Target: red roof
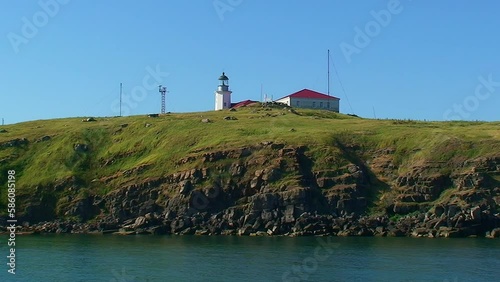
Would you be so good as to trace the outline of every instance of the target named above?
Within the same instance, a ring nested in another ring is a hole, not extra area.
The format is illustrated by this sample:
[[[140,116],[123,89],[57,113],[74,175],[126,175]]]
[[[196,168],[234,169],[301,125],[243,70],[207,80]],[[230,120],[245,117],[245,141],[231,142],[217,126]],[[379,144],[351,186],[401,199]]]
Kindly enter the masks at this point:
[[[254,103],[258,103],[256,101],[248,100],[244,100],[246,101],[242,101],[237,103],[231,103],[231,108],[237,108],[249,105]]]
[[[314,91],[308,89],[304,89],[299,91],[281,98],[277,100],[280,100],[288,97],[297,98],[303,98],[322,99],[333,99],[340,100],[339,98],[332,96],[331,96]]]

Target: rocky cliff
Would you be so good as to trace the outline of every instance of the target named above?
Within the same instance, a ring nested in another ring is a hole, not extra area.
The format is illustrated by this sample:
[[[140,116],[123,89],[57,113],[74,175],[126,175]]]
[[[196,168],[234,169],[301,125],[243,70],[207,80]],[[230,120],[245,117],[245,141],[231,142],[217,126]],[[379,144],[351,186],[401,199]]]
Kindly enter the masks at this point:
[[[39,132],[26,138],[15,131],[24,124],[10,126],[0,138],[0,170],[4,175],[0,182],[5,183],[6,170],[15,169],[19,177],[18,199],[18,217],[24,231],[69,233],[95,232],[127,234],[270,235],[404,236],[429,237],[500,236],[500,161],[498,123],[430,123],[407,121],[373,121],[316,111],[297,112],[288,108],[259,106],[234,112],[204,113],[197,115],[176,115],[147,118],[107,119],[89,124],[74,120],[57,122],[81,126],[74,135],[58,129],[50,135],[44,135],[50,121],[30,125]],[[63,147],[69,155],[60,155],[54,160],[35,159],[36,155],[44,151],[54,154]],[[207,142],[222,134],[217,126],[230,127],[225,134],[226,139]],[[184,134],[185,140],[178,143],[170,141],[171,134]],[[188,127],[185,132],[168,132],[169,127]],[[44,172],[38,181],[33,166]],[[66,167],[67,173],[58,175],[57,170]],[[155,145],[147,145],[145,140],[157,140]],[[118,150],[112,146],[128,142]]]

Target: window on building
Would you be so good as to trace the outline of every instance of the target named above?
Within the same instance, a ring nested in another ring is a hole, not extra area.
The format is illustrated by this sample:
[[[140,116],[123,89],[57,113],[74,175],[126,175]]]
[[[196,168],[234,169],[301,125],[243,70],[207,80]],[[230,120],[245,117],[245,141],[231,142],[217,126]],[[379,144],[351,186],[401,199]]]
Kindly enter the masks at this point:
[[[327,102],[327,108],[330,108],[330,102]]]
[[[300,106],[300,101],[296,101],[296,106]]]
[[[225,101],[224,104],[224,108],[227,107],[227,103]]]
[[[312,107],[315,108],[316,106],[316,102],[312,102]]]
[[[320,108],[323,108],[323,102],[320,102]]]

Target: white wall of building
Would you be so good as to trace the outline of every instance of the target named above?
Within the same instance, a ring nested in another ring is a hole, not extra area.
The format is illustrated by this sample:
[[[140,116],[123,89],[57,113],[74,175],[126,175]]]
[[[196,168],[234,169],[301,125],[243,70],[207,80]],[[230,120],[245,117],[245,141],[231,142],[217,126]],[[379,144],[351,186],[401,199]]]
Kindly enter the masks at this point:
[[[339,112],[339,100],[334,98],[330,99],[322,99],[304,98],[286,97],[275,102],[284,103],[292,107],[299,108],[321,109]]]
[[[290,106],[290,97],[286,97],[281,99],[275,101],[275,102],[282,103],[286,104],[286,105]]]

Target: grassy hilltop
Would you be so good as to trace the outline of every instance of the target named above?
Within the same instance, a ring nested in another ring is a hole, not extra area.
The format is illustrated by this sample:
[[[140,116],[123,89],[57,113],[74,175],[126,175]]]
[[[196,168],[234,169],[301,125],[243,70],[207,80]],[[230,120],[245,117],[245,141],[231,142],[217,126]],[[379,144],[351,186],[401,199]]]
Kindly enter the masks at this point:
[[[277,190],[304,184],[304,179],[318,175],[323,171],[341,169],[350,164],[366,166],[370,179],[367,213],[383,212],[398,197],[391,187],[400,185],[398,178],[412,172],[416,168],[433,166],[429,174],[449,175],[464,173],[471,169],[470,161],[480,158],[494,158],[500,156],[500,122],[431,122],[404,120],[377,120],[360,118],[321,110],[292,109],[275,106],[265,107],[259,104],[232,111],[217,111],[163,115],[154,118],[143,116],[100,118],[93,122],[83,122],[81,117],[27,122],[0,127],[0,185],[6,188],[7,170],[16,169],[19,213],[23,215],[23,209],[33,201],[39,201],[45,207],[54,209],[54,217],[63,218],[66,210],[78,200],[93,195],[104,196],[128,186],[163,176],[196,168],[207,168],[212,171],[209,179],[231,179],[229,168],[238,158],[220,158],[213,162],[204,161],[203,155],[240,148],[249,148],[264,143],[282,144],[286,147],[304,147],[309,174],[291,169],[282,169],[276,178],[265,183],[266,187]],[[448,187],[433,199],[418,202],[430,205],[449,200],[456,191],[456,185],[447,182]],[[248,163],[253,158],[263,158],[264,170],[274,156],[263,149],[257,154],[240,156]],[[6,214],[6,189],[1,189],[0,213]],[[498,184],[500,180],[500,173],[492,173],[490,182]],[[175,192],[166,188],[165,197]],[[334,184],[321,189],[336,189]]]

